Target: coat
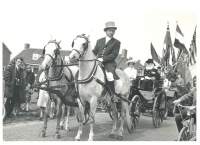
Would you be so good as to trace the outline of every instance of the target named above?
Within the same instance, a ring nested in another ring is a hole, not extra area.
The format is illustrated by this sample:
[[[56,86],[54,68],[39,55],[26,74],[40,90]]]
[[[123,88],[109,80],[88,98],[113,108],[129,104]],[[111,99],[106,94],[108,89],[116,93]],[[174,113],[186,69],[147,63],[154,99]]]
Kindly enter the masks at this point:
[[[106,40],[105,36],[104,38],[102,38],[98,40],[97,40],[95,48],[93,50],[94,55],[98,58],[102,58],[103,59],[103,63],[106,71],[109,72],[113,73],[114,78],[115,80],[119,79],[119,78],[115,72],[116,68],[117,68],[117,64],[116,64],[115,60],[117,57],[119,53],[120,47],[121,42],[118,40],[114,38],[111,38],[105,45]]]
[[[193,101],[192,106],[196,106],[196,87],[195,87],[187,94],[186,94],[179,98],[179,100],[183,101],[189,99],[189,98],[193,98]],[[196,111],[197,110],[192,111],[195,113]]]
[[[28,84],[33,85],[35,81],[35,77],[34,73],[30,71],[29,73],[27,70],[26,77],[26,84]]]
[[[5,89],[4,96],[7,98],[14,97],[14,89],[15,85],[16,71],[16,67],[15,65],[11,65],[7,67],[4,73],[4,78],[3,78],[5,82]],[[19,73],[19,77],[21,86],[19,92],[20,92],[20,96],[22,104],[24,101],[25,103],[25,95],[24,97],[23,92],[26,92],[23,90],[24,86],[23,88],[24,84],[24,76],[23,69],[20,68]]]

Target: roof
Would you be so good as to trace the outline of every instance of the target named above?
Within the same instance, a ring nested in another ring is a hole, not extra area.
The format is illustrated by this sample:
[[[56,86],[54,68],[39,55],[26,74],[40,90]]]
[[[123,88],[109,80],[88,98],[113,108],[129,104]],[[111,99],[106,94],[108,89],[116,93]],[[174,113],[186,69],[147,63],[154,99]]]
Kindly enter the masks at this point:
[[[10,53],[11,55],[12,53],[4,43],[5,42],[1,42],[3,43],[3,48],[6,48]]]
[[[41,58],[40,57],[41,55],[42,57],[43,51],[43,49],[29,48],[27,49],[25,51],[25,49],[20,52],[16,57],[15,55],[15,59],[17,57],[21,57],[23,58],[25,63],[30,64],[38,64],[38,65],[42,63],[43,59]],[[63,50],[61,50],[61,55],[64,59],[64,57],[69,55],[71,51]],[[33,58],[33,54],[38,54],[39,56],[39,59],[35,60],[31,59]]]

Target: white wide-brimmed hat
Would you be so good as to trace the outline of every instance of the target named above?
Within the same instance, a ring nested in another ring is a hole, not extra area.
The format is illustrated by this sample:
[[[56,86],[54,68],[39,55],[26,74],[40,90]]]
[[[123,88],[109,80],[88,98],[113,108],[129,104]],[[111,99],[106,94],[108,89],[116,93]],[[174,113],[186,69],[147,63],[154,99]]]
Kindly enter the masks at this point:
[[[137,62],[133,60],[128,60],[126,63],[126,64],[133,63],[135,64]]]

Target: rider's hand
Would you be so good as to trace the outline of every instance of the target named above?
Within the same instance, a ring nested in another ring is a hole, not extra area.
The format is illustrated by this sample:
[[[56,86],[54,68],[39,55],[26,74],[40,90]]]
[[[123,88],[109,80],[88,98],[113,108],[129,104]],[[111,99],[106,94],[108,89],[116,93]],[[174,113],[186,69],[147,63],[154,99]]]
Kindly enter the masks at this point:
[[[145,75],[145,79],[150,79],[150,77],[146,76]]]
[[[176,105],[182,101],[179,99],[172,102]]]
[[[96,59],[101,62],[103,62],[103,59],[101,58]]]

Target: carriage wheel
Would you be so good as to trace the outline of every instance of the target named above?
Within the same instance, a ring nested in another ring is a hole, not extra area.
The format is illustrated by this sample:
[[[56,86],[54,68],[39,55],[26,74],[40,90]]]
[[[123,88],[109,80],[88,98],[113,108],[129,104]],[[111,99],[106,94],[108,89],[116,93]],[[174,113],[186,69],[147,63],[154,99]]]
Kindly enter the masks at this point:
[[[156,128],[160,127],[161,122],[164,118],[164,117],[167,112],[167,110],[166,97],[164,93],[162,93],[162,94],[155,98],[153,108],[153,112],[152,119],[154,127]]]
[[[129,132],[129,133],[133,133],[136,129],[137,124],[139,121],[141,109],[141,100],[139,96],[137,95],[135,95],[132,99],[131,101],[134,102],[130,104],[130,110],[129,115],[130,113],[130,119],[131,123],[129,127],[127,124],[127,128]]]
[[[190,136],[188,131],[187,130],[188,128],[187,127],[183,127],[180,132],[178,137],[178,141],[189,141],[190,140]]]
[[[6,110],[4,104],[1,106],[3,107],[2,110],[2,115],[3,121],[5,119],[6,115]]]
[[[169,104],[170,103],[166,102],[166,109],[165,110],[163,119],[166,120],[168,115]]]

